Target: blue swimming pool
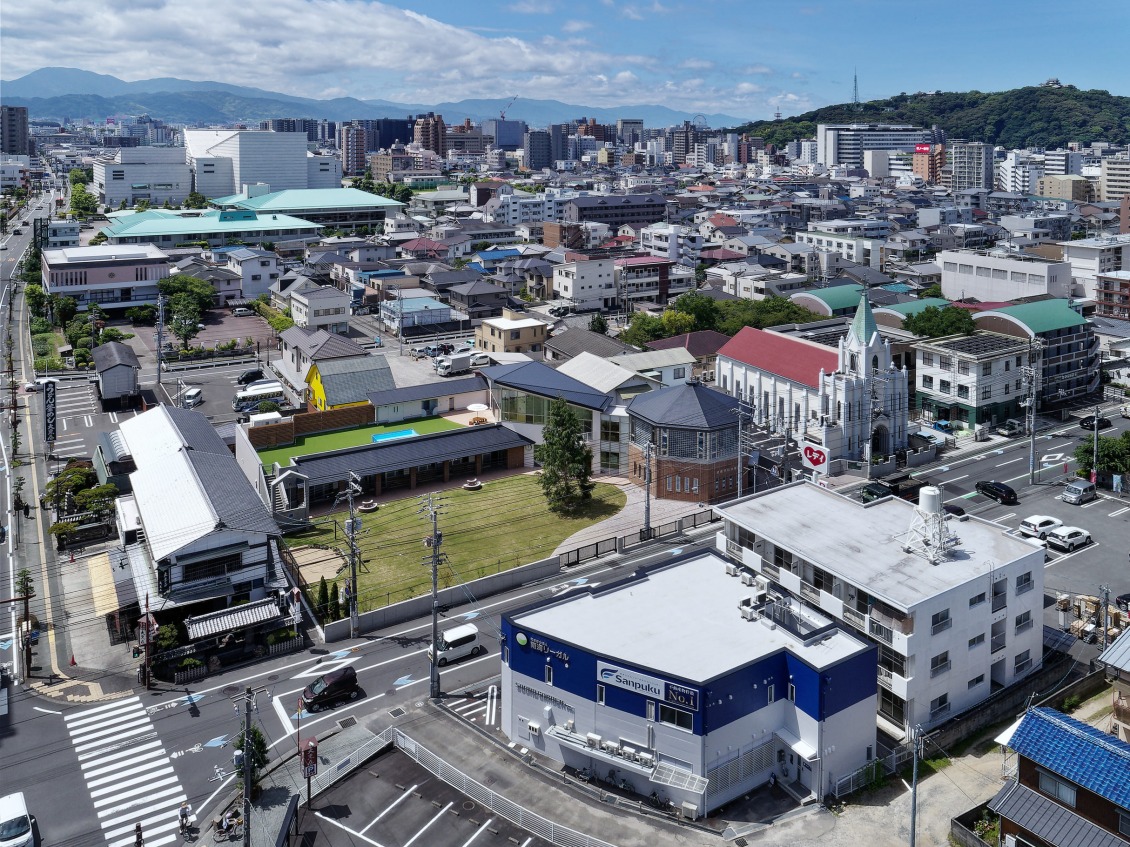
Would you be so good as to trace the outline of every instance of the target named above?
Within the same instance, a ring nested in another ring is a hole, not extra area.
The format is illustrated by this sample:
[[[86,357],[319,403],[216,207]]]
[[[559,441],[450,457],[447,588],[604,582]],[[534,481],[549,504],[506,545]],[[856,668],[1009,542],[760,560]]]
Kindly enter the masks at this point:
[[[414,437],[419,434],[413,429],[405,429],[384,433],[374,434],[370,437],[373,443],[379,443],[409,437]]]

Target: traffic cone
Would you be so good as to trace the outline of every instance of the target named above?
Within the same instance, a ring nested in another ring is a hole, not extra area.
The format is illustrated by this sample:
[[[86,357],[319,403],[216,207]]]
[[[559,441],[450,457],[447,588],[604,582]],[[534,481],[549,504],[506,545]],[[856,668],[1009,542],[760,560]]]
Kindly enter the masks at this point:
[[[77,666],[77,663],[74,655],[73,652],[69,663],[71,667],[76,666]]]
[[[69,559],[70,563],[75,563],[75,558],[73,550],[71,553],[70,551],[70,557]]]

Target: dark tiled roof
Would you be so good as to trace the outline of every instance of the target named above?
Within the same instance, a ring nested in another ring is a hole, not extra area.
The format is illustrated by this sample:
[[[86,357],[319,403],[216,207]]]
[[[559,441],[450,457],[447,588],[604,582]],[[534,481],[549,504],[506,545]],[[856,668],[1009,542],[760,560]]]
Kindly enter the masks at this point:
[[[594,410],[605,410],[612,402],[612,398],[542,363],[533,361],[516,364],[495,366],[482,369],[481,373],[491,382],[531,394],[552,399],[561,396],[571,405]]]
[[[186,618],[185,623],[190,640],[194,640],[251,626],[281,617],[281,612],[277,601],[273,597],[262,600],[244,604],[233,608]]]
[[[1130,745],[1091,726],[1052,709],[1042,707],[1029,709],[1010,739],[1009,746],[1021,755],[1123,808],[1130,808]]]
[[[644,393],[632,399],[627,408],[630,417],[638,417],[654,425],[697,430],[732,428],[737,429],[738,417],[734,412],[735,400],[722,392],[695,382],[674,385]]]
[[[665,204],[665,200],[660,194],[650,194],[624,195],[598,195],[580,196],[568,199],[567,204],[572,204],[579,208],[626,206],[660,204]]]
[[[656,350],[684,348],[697,358],[716,354],[731,338],[727,335],[713,330],[697,331],[650,342],[645,346],[649,349]]]
[[[1065,807],[1029,788],[1010,781],[988,803],[989,808],[1004,818],[1017,824],[1043,841],[1056,847],[1125,847],[1126,842],[1113,833],[1104,830]]]
[[[224,527],[233,530],[277,535],[280,531],[253,487],[244,477],[234,457],[217,434],[217,440],[223,449],[223,453],[209,453],[190,450],[185,455],[205,491],[219,523]]]
[[[206,416],[194,410],[162,405],[162,409],[181,436],[188,449],[195,452],[222,454],[230,457],[231,453]]]
[[[388,472],[413,466],[531,445],[531,440],[499,424],[464,428],[351,448],[314,456],[296,457],[292,465],[308,478],[311,485],[345,479],[351,471],[362,476]]]
[[[355,342],[343,336],[327,332],[322,329],[312,331],[305,327],[292,326],[282,332],[280,336],[283,341],[302,350],[311,359],[319,362],[327,359],[357,357],[367,355],[367,351]]]
[[[376,354],[362,358],[332,359],[316,363],[325,394],[327,407],[364,401],[371,393],[393,389],[395,384],[388,364],[383,354]]]
[[[124,365],[140,369],[140,363],[134,351],[127,345],[115,341],[111,341],[94,348],[92,355],[98,373],[118,365]]]
[[[483,377],[476,375],[467,377],[385,390],[372,393],[368,398],[370,403],[375,407],[392,404],[432,399],[464,393],[487,390],[487,382]]]
[[[478,281],[455,285],[448,289],[449,293],[464,297],[489,295],[502,296],[508,294],[507,289],[481,279]]]
[[[546,341],[546,347],[570,358],[586,351],[600,357],[606,358],[624,353],[637,352],[636,348],[618,340],[583,328],[570,328]]]

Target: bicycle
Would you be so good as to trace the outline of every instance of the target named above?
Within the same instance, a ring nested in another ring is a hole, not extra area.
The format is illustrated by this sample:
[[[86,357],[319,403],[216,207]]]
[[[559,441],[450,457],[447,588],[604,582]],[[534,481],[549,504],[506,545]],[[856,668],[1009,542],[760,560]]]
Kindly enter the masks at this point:
[[[242,839],[243,833],[243,818],[237,818],[229,828],[223,828],[219,820],[213,822],[214,833],[216,842]]]

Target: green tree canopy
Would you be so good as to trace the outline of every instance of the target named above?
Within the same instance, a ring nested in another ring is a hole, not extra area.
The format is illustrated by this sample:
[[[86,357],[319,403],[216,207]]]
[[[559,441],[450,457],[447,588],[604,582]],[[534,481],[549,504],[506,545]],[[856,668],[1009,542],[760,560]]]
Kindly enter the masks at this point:
[[[243,751],[245,755],[249,755],[251,763],[251,781],[253,786],[258,783],[262,770],[269,763],[269,750],[267,742],[258,725],[251,724],[249,736],[250,745],[245,746],[244,739],[244,733],[241,731],[233,743],[233,749]],[[243,774],[241,769],[239,777],[241,782]]]
[[[199,192],[193,191],[187,197],[183,205],[187,209],[202,209],[207,208],[208,204],[207,198]]]
[[[941,308],[934,306],[929,306],[916,314],[907,316],[903,321],[903,328],[919,336],[933,338],[959,334],[970,335],[975,331],[975,325],[970,311],[953,305]]]
[[[551,403],[548,420],[543,430],[543,443],[537,450],[538,461],[543,465],[539,480],[550,510],[556,513],[569,513],[583,501],[591,499],[594,484],[591,478],[592,450],[584,441],[582,428],[577,415],[561,396]]]
[[[215,289],[210,282],[190,275],[182,274],[176,274],[158,282],[158,288],[159,292],[170,299],[170,305],[176,296],[184,295],[189,299],[180,301],[186,308],[191,300],[191,307],[195,309],[198,318],[211,308],[215,299]]]
[[[602,335],[607,333],[608,327],[607,321],[601,313],[597,312],[592,315],[589,324],[589,330]]]
[[[706,330],[713,330],[717,328],[720,316],[720,309],[716,300],[698,292],[685,293],[677,298],[671,306],[672,310],[686,314],[693,318],[693,331]]]

